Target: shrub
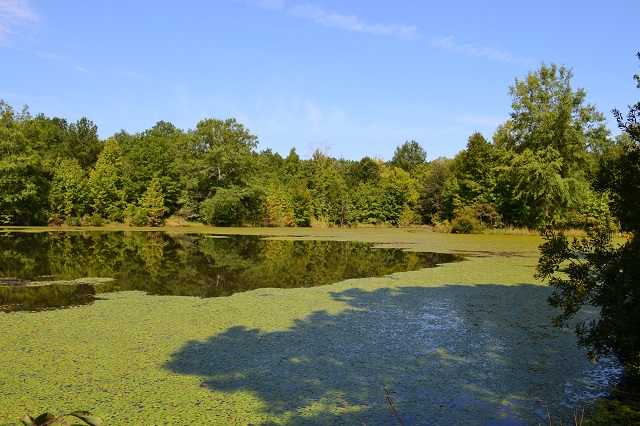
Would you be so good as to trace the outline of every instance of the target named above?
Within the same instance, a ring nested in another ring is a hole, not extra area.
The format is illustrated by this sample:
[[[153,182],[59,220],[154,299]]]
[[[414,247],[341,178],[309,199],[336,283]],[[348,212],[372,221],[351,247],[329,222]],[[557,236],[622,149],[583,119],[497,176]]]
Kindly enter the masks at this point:
[[[98,227],[103,225],[105,221],[100,213],[96,213],[96,214],[86,217],[86,219],[83,223],[83,225],[90,226],[94,226]]]
[[[398,222],[397,223],[399,227],[406,227],[414,224],[418,221],[418,217],[414,212],[409,206],[405,204],[402,209],[398,218]]]
[[[432,221],[434,224],[433,230],[434,232],[443,233],[451,233],[452,231],[451,223],[447,220],[446,219],[441,221],[434,218]]]
[[[131,206],[127,207],[126,215],[126,219],[130,226],[139,227],[147,226],[149,223],[149,216],[146,209],[136,206]]]
[[[469,206],[467,206],[454,210],[454,218],[451,222],[451,232],[463,234],[478,233],[482,232],[483,228],[482,222],[481,222],[473,208]]]
[[[81,218],[74,216],[70,216],[66,218],[65,217],[64,223],[65,225],[70,226],[81,226],[82,223]]]

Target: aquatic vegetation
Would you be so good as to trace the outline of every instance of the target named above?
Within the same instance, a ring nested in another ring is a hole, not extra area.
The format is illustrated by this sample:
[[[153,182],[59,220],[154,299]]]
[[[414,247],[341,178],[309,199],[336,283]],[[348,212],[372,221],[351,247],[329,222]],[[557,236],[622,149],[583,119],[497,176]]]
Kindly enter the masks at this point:
[[[267,229],[272,239],[354,240],[413,250],[465,253],[468,260],[432,268],[343,281],[312,288],[263,288],[226,297],[205,299],[179,296],[151,296],[139,291],[104,293],[92,304],[62,310],[0,313],[3,347],[0,360],[5,375],[0,379],[0,425],[29,412],[62,411],[71,404],[102,415],[108,424],[148,423],[188,424],[206,419],[210,424],[324,425],[329,424],[392,424],[397,422],[380,385],[385,385],[404,424],[422,424],[442,419],[461,424],[484,424],[490,419],[544,425],[547,411],[565,423],[573,418],[573,409],[607,393],[609,382],[619,376],[615,364],[590,364],[575,348],[576,338],[569,330],[556,330],[549,323],[554,311],[545,302],[552,289],[533,280],[539,237],[434,234],[420,229],[386,230],[291,230]],[[240,232],[256,234],[256,230],[238,228]]]

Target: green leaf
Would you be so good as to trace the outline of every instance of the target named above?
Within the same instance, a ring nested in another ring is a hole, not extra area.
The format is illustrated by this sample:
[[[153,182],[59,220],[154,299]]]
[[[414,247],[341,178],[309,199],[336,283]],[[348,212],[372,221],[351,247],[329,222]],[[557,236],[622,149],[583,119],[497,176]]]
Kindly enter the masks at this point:
[[[88,424],[92,426],[104,426],[104,422],[100,417],[90,413],[86,411],[77,411],[68,414],[74,416],[82,420]]]

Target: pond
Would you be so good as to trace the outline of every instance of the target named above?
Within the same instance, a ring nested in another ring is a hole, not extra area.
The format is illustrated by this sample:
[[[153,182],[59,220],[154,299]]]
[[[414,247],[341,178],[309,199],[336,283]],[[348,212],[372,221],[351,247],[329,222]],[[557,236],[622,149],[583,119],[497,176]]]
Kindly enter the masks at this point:
[[[183,233],[143,232],[73,232],[52,231],[38,233],[8,232],[0,233],[0,311],[35,310],[64,307],[91,303],[101,293],[116,291],[140,290],[153,295],[172,295],[206,297],[218,297],[260,288],[294,288],[319,286],[353,278],[381,276],[401,271],[415,270],[462,259],[461,255],[409,252],[394,248],[374,248],[372,244],[344,241],[294,240],[274,240],[251,235],[233,235],[223,236]]]
[[[0,327],[3,352],[0,356],[0,393],[8,404],[0,405],[0,424],[29,412],[52,409],[96,411],[111,423],[190,424],[206,420],[212,424],[318,425],[333,424],[398,424],[386,398],[387,390],[405,425],[444,424],[515,425],[538,424],[560,424],[572,423],[574,414],[606,395],[622,373],[618,365],[607,358],[594,365],[587,360],[572,331],[551,328],[550,288],[514,280],[507,285],[479,279],[480,271],[514,268],[532,276],[531,263],[517,256],[479,257],[442,268],[423,270],[438,264],[463,260],[460,255],[410,252],[364,243],[188,233],[75,231],[0,232]],[[317,287],[357,277],[381,277],[324,287]],[[421,271],[399,276],[396,271]],[[79,309],[60,309],[81,304]]]

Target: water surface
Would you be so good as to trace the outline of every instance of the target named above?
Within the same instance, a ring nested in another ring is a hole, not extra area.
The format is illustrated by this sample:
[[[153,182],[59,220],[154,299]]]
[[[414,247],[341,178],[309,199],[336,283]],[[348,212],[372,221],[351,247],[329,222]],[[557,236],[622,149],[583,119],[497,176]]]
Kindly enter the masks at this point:
[[[415,253],[392,248],[374,248],[372,244],[343,241],[291,240],[273,240],[244,235],[218,236],[185,233],[98,231],[76,232],[51,231],[40,233],[7,232],[0,234],[0,311],[37,310],[91,303],[97,294],[114,291],[139,290],[155,295],[173,295],[207,297],[218,297],[260,288],[288,288],[309,287],[333,283],[352,278],[382,276],[401,271],[415,270],[461,259],[460,255],[433,253]]]

